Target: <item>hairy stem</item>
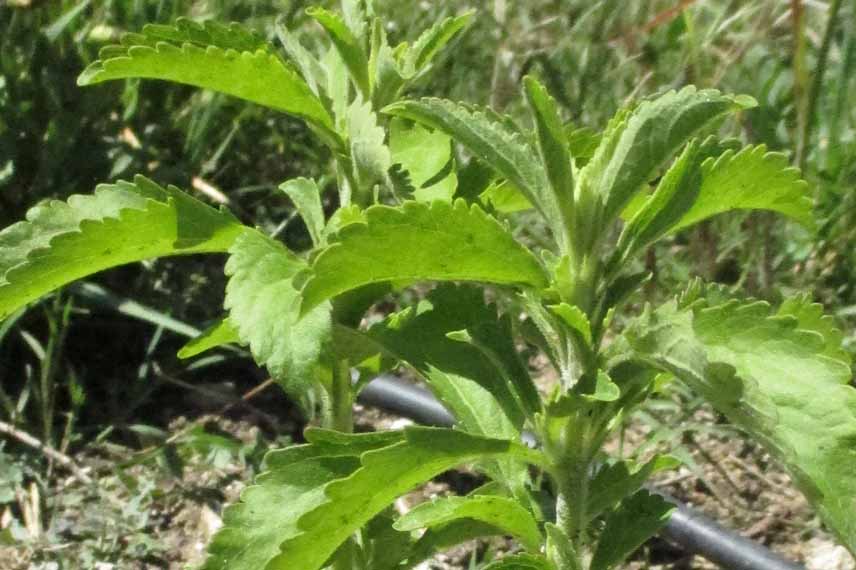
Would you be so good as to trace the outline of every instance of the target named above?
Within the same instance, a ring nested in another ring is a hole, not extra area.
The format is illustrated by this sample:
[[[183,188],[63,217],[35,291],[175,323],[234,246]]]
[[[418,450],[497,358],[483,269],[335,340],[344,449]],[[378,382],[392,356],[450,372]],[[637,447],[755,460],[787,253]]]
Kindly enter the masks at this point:
[[[586,446],[584,434],[576,433],[568,435],[573,438],[572,449],[560,463],[557,470],[558,478],[558,494],[556,506],[557,514],[556,523],[570,539],[578,558],[572,566],[583,569],[584,565],[581,558],[585,556],[588,544],[586,531],[588,519],[587,514],[587,508],[589,489],[589,477],[590,461]],[[580,425],[573,421],[572,425]]]

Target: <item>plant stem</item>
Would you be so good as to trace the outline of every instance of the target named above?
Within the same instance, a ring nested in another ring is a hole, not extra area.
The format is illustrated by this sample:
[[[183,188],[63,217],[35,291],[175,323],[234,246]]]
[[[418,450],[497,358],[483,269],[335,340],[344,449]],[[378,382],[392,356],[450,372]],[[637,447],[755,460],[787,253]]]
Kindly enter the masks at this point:
[[[341,432],[350,433],[353,431],[353,394],[349,362],[346,358],[338,361],[335,367],[333,375],[331,394],[331,428]]]
[[[559,467],[560,479],[558,483],[559,489],[556,506],[557,514],[556,523],[570,539],[578,558],[573,563],[574,568],[585,568],[581,557],[585,555],[586,549],[586,535],[587,517],[586,508],[589,483],[588,472],[589,466],[588,462],[571,460]]]
[[[331,428],[341,432],[349,433],[353,432],[353,392],[349,359],[339,359],[334,367],[331,391]],[[352,535],[340,548],[332,563],[332,570],[355,570],[357,543]]]

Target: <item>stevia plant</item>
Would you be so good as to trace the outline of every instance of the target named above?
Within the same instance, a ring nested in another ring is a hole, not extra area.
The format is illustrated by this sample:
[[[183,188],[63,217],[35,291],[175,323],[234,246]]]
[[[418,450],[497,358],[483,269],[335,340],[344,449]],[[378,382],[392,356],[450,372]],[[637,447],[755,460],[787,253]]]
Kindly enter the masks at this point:
[[[660,308],[648,307],[621,329],[612,317],[648,276],[633,270],[638,252],[662,238],[722,212],[739,208],[777,211],[811,227],[811,204],[805,184],[783,155],[706,135],[725,116],[754,105],[752,99],[689,87],[625,107],[599,135],[565,125],[554,102],[537,80],[527,77],[523,88],[533,124],[530,130],[492,111],[435,99],[398,100],[403,88],[427,69],[436,52],[465,24],[468,16],[442,21],[412,44],[390,47],[368,4],[345,1],[342,17],[317,9],[310,12],[331,37],[332,49],[318,59],[282,30],[284,53],[237,27],[181,22],[171,29],[155,25],[111,48],[80,78],[83,84],[128,77],[169,79],[231,94],[301,117],[331,150],[341,208],[326,218],[315,182],[299,178],[283,185],[304,219],[315,247],[302,255],[179,191],[144,179],[100,187],[94,194],[36,206],[25,221],[0,232],[0,318],[65,283],[108,267],[161,255],[229,251],[226,319],[182,351],[186,357],[226,342],[242,342],[309,411],[320,405],[322,427],[305,430],[307,444],[274,451],[267,458],[267,471],[225,515],[225,525],[210,545],[205,569],[407,569],[439,551],[477,536],[512,535],[521,550],[487,566],[491,569],[603,570],[617,567],[670,517],[671,505],[641,488],[650,474],[675,465],[667,455],[639,463],[605,454],[604,441],[657,386],[673,379],[687,384],[777,457],[844,545],[856,551],[856,397],[839,331],[804,294],[775,307],[696,282]],[[456,415],[459,429],[420,428],[364,434],[350,434],[352,400],[368,374],[399,363],[411,368]],[[472,464],[490,481],[465,497],[444,497],[400,515],[391,507],[396,498],[450,468]],[[360,326],[365,309],[394,288],[425,281],[443,282],[422,299],[369,327]],[[509,205],[537,210],[552,237],[547,247],[530,247],[517,240],[496,212]],[[558,385],[547,395],[540,394],[518,351],[523,343],[542,351],[558,373]],[[450,152],[450,136],[473,158],[459,169]],[[523,429],[533,432],[542,445],[536,450],[519,443]]]

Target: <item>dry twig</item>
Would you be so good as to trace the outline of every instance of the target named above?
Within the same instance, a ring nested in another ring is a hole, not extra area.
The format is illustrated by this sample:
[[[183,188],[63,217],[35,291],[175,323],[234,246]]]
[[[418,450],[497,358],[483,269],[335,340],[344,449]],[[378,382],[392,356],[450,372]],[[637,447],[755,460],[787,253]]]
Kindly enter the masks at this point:
[[[93,480],[79,467],[71,457],[45,444],[33,436],[5,422],[0,421],[0,432],[9,436],[26,445],[39,451],[49,458],[69,469],[76,478],[85,484],[89,485],[93,484]]]

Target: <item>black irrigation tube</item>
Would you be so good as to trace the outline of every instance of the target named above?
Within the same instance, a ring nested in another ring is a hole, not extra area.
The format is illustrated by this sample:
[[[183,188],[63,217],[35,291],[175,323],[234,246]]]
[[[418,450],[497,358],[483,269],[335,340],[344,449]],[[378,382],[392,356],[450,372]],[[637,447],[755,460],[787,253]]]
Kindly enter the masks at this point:
[[[679,545],[689,553],[697,554],[718,565],[729,570],[804,570],[803,567],[782,558],[760,545],[724,528],[712,520],[671,497],[664,495],[666,499],[674,503],[677,509],[662,532],[664,538]],[[380,408],[411,419],[419,423],[440,426],[450,426],[456,420],[437,399],[425,389],[398,379],[390,375],[383,375],[371,381],[360,393],[359,401],[363,404]]]

